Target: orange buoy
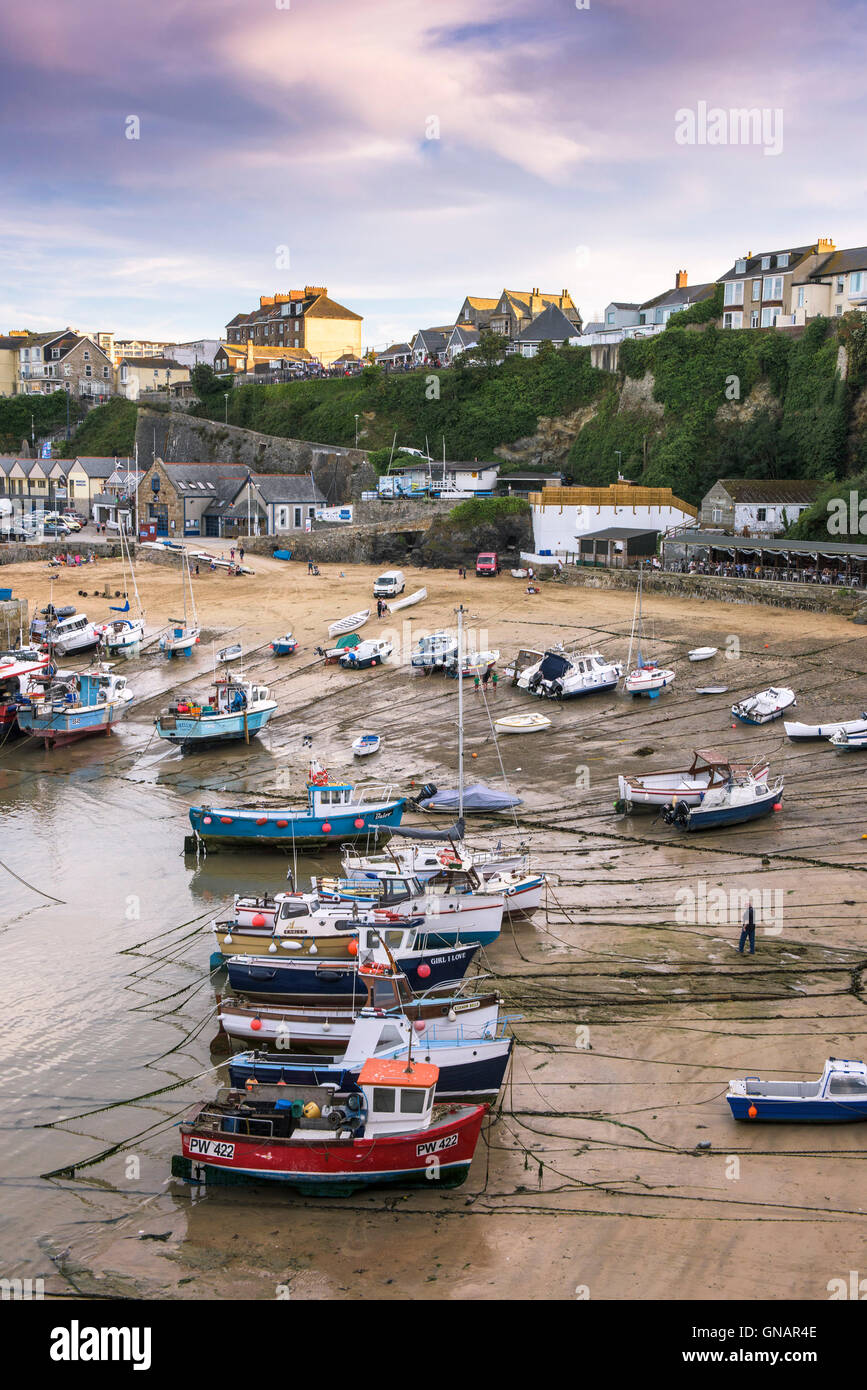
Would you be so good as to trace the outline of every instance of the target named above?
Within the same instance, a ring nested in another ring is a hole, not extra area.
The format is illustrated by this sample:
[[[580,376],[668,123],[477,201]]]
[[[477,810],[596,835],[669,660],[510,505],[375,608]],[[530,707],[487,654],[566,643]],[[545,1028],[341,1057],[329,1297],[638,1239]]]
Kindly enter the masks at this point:
[[[749,1118],[753,1119],[757,1117],[758,1112],[754,1104],[751,1104],[748,1110],[748,1114]]]
[[[261,1030],[262,1024],[260,1018],[254,1018],[251,1022],[250,1026],[252,1031],[257,1031]]]
[[[478,756],[479,755],[475,752],[473,752],[471,756],[473,757],[471,758],[477,758]]]
[[[778,812],[782,810],[782,803],[775,803],[773,806],[773,811]]]
[[[351,939],[348,943],[347,950],[349,955],[354,956],[358,955],[358,943],[356,939]]]
[[[362,817],[357,817],[354,822],[355,828],[360,829],[364,827],[364,821]]]
[[[266,926],[266,917],[261,913],[256,913],[251,920],[252,927],[260,928]]]

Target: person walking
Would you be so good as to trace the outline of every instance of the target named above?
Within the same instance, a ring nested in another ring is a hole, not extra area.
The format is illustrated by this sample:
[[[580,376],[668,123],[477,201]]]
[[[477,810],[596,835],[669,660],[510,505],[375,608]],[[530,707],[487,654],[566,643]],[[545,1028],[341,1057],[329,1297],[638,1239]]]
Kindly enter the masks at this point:
[[[234,564],[235,556],[235,548],[233,545],[230,549],[230,560],[232,564]]]
[[[743,955],[745,942],[749,939],[750,955],[755,954],[755,938],[756,930],[754,906],[751,901],[744,910],[743,921],[738,950]]]
[[[239,549],[239,555],[240,563],[243,565],[245,552],[242,544]]]

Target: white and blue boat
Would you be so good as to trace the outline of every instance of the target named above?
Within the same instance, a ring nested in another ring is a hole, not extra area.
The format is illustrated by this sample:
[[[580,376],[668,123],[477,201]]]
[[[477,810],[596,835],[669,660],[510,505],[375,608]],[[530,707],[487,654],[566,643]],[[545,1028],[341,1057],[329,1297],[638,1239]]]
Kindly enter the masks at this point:
[[[782,776],[772,784],[749,775],[739,777],[734,776],[724,785],[711,788],[701,794],[698,805],[690,806],[681,799],[663,809],[661,815],[666,824],[679,826],[691,831],[741,823],[764,816],[780,807],[784,780]]]
[[[239,1052],[229,1059],[231,1084],[240,1088],[259,1084],[316,1085],[337,1082],[342,1089],[356,1085],[361,1068],[369,1057],[378,1060],[405,1058],[410,1050],[415,1061],[435,1062],[441,1070],[436,1085],[436,1100],[442,1102],[466,1099],[491,1102],[499,1095],[508,1066],[514,1040],[505,1033],[507,1021],[503,1016],[486,1037],[465,1036],[460,1028],[440,1037],[436,1025],[428,1030],[421,1041],[416,1038],[409,1020],[399,1016],[377,1017],[364,1013],[355,1020],[344,1054],[307,1055],[281,1050],[277,1053],[253,1051]]]
[[[733,705],[731,711],[733,716],[743,723],[750,725],[761,725],[780,718],[785,711],[796,704],[796,695],[790,688],[780,687],[771,687]]]
[[[322,903],[351,903],[355,908],[380,914],[380,921],[399,921],[403,918],[421,916],[425,918],[424,932],[429,945],[450,947],[460,944],[490,945],[499,937],[506,903],[505,894],[482,882],[474,870],[443,870],[423,883],[413,876],[388,876],[382,878],[369,874],[348,879],[315,877],[310,881]]]
[[[367,943],[378,934],[376,929],[360,925],[358,935],[358,954],[356,959],[301,956],[296,957],[233,955],[226,959],[229,981],[234,992],[250,997],[317,1003],[331,1003],[366,994],[358,978],[359,961],[369,950]],[[410,919],[405,926],[382,933],[390,939],[389,951],[394,962],[407,978],[414,994],[462,980],[479,947],[476,943],[447,948],[428,948],[421,919]]]
[[[43,693],[21,696],[17,714],[18,724],[22,732],[41,740],[48,746],[61,746],[91,735],[111,733],[112,726],[123,719],[133,698],[125,677],[113,675],[110,663],[101,663],[89,671],[58,678]]]
[[[248,741],[264,729],[277,708],[277,702],[270,698],[268,687],[254,684],[241,673],[217,679],[213,690],[205,701],[181,696],[156,718],[155,725],[159,737],[187,748],[243,739]]]
[[[276,656],[284,656],[294,654],[298,647],[298,643],[291,632],[287,633],[271,642],[271,648]]]
[[[864,1062],[831,1058],[826,1061],[822,1075],[818,1081],[762,1081],[757,1075],[731,1080],[726,1098],[735,1119],[803,1123],[841,1123],[867,1120],[867,1067]]]
[[[312,766],[306,783],[307,807],[259,808],[197,806],[190,808],[189,817],[195,835],[204,843],[230,847],[290,850],[299,846],[341,844],[346,841],[388,833],[400,823],[407,798],[391,796],[389,787],[358,790],[351,783],[332,780],[326,769]]]

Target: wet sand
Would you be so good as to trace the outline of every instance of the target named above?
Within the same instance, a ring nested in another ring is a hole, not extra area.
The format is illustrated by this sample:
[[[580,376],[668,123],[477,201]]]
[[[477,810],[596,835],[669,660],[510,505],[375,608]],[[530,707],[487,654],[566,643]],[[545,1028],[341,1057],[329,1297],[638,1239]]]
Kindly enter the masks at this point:
[[[781,725],[731,728],[730,702],[775,683],[798,691],[798,720],[855,716],[867,703],[867,635],[842,618],[764,608],[647,598],[659,658],[677,667],[677,684],[654,703],[609,693],[542,708],[554,723],[544,735],[492,740],[491,717],[539,706],[504,684],[486,700],[466,689],[468,780],[507,781],[524,802],[516,816],[470,821],[473,842],[525,838],[552,881],[546,909],[507,928],[482,961],[502,989],[518,1043],[510,1077],[465,1186],[450,1193],[382,1191],[340,1200],[305,1201],[281,1191],[189,1188],[168,1178],[178,1112],[212,1092],[208,1045],[214,981],[208,981],[209,919],[236,888],[280,887],[283,863],[220,853],[199,864],[180,855],[189,801],[300,793],[310,736],[314,753],[336,772],[351,770],[350,740],[371,727],[384,736],[383,751],[357,772],[367,780],[455,785],[455,682],[411,675],[402,666],[352,674],[314,660],[328,622],[369,605],[374,568],[329,566],[308,579],[304,567],[253,557],[254,578],[202,573],[195,589],[204,633],[244,644],[247,668],[272,687],[281,711],[258,743],[184,756],[152,739],[152,720],[170,689],[203,689],[212,659],[209,640],[184,667],[147,654],[127,665],[137,704],[117,735],[52,754],[15,744],[0,751],[0,803],[9,817],[3,861],[66,903],[39,907],[19,882],[0,942],[0,976],[25,1040],[47,990],[64,1022],[47,1073],[23,1046],[12,1089],[20,1112],[18,1141],[1,1201],[12,1216],[15,1272],[42,1274],[60,1296],[125,1293],[144,1298],[511,1298],[826,1299],[828,1281],[862,1265],[866,1225],[860,1199],[861,1126],[737,1126],[723,1100],[729,1077],[751,1073],[794,1079],[818,1076],[827,1056],[865,1056],[865,755],[787,742]],[[530,597],[521,581],[407,570],[407,591],[426,585],[428,601],[363,630],[364,637],[411,622],[409,637],[451,623],[457,602],[469,607],[469,627],[504,654],[577,637],[615,659],[626,660],[633,596],[549,584]],[[616,813],[617,772],[678,767],[706,746],[765,759],[787,778],[782,812],[750,825],[686,836],[647,813]],[[738,925],[722,919],[689,920],[685,889],[702,901],[718,887],[727,895],[767,889],[776,922],[759,926],[755,958],[737,955]],[[178,611],[179,572],[142,562],[138,586],[154,627]],[[107,561],[57,580],[54,602],[78,602],[77,589],[119,584],[120,565]],[[178,1089],[51,1130],[32,1126],[179,1082]],[[47,601],[45,564],[6,569],[17,595]],[[128,1146],[70,1179],[40,1180],[39,1173],[93,1156],[114,1142]],[[263,645],[292,626],[301,651],[278,662]],[[63,965],[44,973],[51,933],[67,934]],[[686,650],[706,643],[723,649],[712,662],[690,665]],[[107,602],[89,598],[79,603],[92,619],[107,616]],[[728,684],[726,696],[695,696],[696,685]],[[141,897],[139,918],[124,919],[127,895]],[[94,891],[109,924],[93,922]]]

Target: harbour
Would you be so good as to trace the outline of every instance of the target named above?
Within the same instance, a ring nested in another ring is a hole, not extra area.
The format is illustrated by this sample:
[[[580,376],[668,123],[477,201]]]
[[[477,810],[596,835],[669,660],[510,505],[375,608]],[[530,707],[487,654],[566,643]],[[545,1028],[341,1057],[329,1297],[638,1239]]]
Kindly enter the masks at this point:
[[[606,688],[577,700],[539,699],[508,682],[463,681],[465,777],[520,798],[513,811],[469,815],[465,840],[474,847],[525,845],[548,888],[531,916],[505,914],[498,938],[480,947],[467,977],[500,994],[514,1044],[503,1091],[490,1107],[467,1179],[458,1190],[381,1188],[314,1201],[275,1187],[198,1187],[170,1177],[182,1115],[227,1084],[226,1058],[212,1054],[218,994],[230,994],[209,928],[239,893],[277,893],[340,872],[336,850],[185,852],[189,807],[302,804],[311,757],[342,784],[388,784],[408,799],[425,786],[454,787],[457,752],[456,680],[412,669],[401,623],[368,622],[370,636],[394,635],[397,659],[356,673],[316,656],[331,623],[369,607],[375,568],[324,566],[320,577],[257,555],[254,576],[193,575],[201,641],[190,658],[168,661],[156,648],[122,662],[134,699],[124,721],[107,736],[47,750],[27,739],[6,739],[0,752],[0,802],[4,810],[2,986],[10,1043],[6,1082],[13,1151],[4,1176],[14,1277],[41,1278],[55,1296],[274,1298],[277,1284],[297,1298],[574,1298],[586,1286],[594,1298],[777,1297],[825,1298],[826,1269],[856,1269],[864,1224],[857,1196],[858,1128],[736,1124],[725,1101],[731,1077],[753,1074],[790,1081],[819,1076],[827,1058],[864,1056],[863,762],[839,758],[828,740],[790,741],[781,719],[751,727],[732,720],[732,704],[772,687],[796,691],[798,719],[814,726],[862,713],[867,640],[846,617],[643,594],[657,658],[677,676],[657,701]],[[412,617],[412,637],[452,629],[463,605],[479,651],[549,650],[559,645],[626,664],[635,593],[543,583],[535,596],[506,574],[488,584],[431,569]],[[713,826],[693,837],[648,808],[616,809],[619,778],[683,767],[711,747],[722,758],[785,777],[783,809],[746,823]],[[211,686],[216,652],[239,641],[245,673],[269,689],[279,708],[257,738],[180,751],[155,737],[154,720],[170,700]],[[147,615],[170,614],[179,571],[141,563],[137,580]],[[737,954],[743,904],[751,893],[775,910],[757,913],[756,956]],[[45,565],[14,566],[16,591],[35,608],[45,602]],[[533,735],[496,739],[493,720],[542,711],[551,723]],[[369,731],[382,737],[375,755],[356,761],[352,742]],[[99,561],[99,581],[113,592],[122,581],[120,562]],[[404,823],[443,830],[451,821],[407,808]],[[279,660],[270,644],[288,625],[299,648]],[[693,671],[687,653],[708,643],[719,653]],[[105,621],[107,604],[87,596],[88,619]],[[710,673],[729,693],[697,696]],[[734,634],[739,656],[723,656]]]

